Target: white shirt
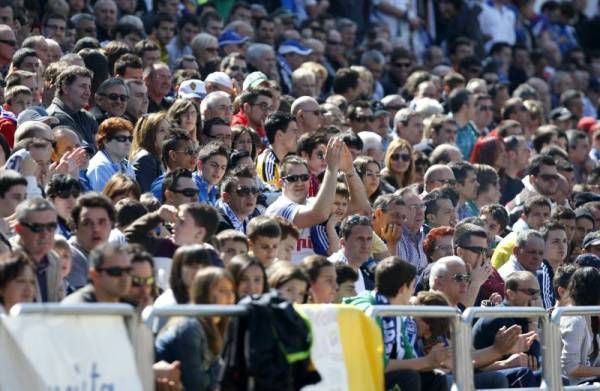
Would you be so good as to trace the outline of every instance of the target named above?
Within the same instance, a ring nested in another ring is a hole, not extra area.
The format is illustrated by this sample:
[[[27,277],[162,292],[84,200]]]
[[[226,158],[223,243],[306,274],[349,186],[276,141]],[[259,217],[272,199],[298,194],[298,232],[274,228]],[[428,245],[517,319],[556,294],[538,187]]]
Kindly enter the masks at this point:
[[[510,45],[514,45],[516,41],[515,25],[516,17],[513,11],[504,5],[499,9],[494,5],[493,1],[487,1],[481,3],[482,10],[478,17],[482,32],[486,35],[490,36],[491,38],[485,45],[486,51],[488,51],[494,43],[501,42],[505,42]]]
[[[502,266],[498,269],[498,272],[504,280],[512,273],[516,271],[525,271],[524,267],[519,263],[514,255],[511,255],[508,261]]]
[[[266,209],[265,214],[267,216],[274,216],[278,215],[293,223],[295,216],[302,205],[290,200],[283,195],[281,195]],[[311,240],[309,228],[300,229],[300,235],[297,242],[297,247],[292,253],[292,262],[295,264],[300,264],[304,257],[314,255],[312,240]]]
[[[348,260],[344,253],[344,249],[342,248],[330,256],[328,260],[333,263],[340,263],[349,264]],[[360,270],[357,270],[358,275],[358,279],[354,285],[357,294],[367,289],[366,288],[363,276]]]

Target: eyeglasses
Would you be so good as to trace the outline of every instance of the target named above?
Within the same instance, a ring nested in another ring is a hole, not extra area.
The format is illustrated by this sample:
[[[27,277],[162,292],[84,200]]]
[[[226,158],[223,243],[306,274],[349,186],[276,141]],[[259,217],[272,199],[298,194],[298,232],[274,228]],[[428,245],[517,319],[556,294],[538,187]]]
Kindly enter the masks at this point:
[[[79,197],[81,191],[73,189],[71,190],[65,190],[59,191],[56,195],[56,197],[63,199],[66,199],[70,197],[77,198]]]
[[[0,43],[6,44],[7,45],[11,47],[16,47],[17,43],[15,40],[6,40],[0,39]]]
[[[127,102],[130,96],[126,95],[119,94],[113,93],[109,94],[100,94],[100,95],[108,98],[109,100],[114,101],[120,100],[122,102]]]
[[[251,104],[251,106],[257,106],[263,111],[270,111],[271,109],[271,108],[268,103],[264,102],[259,103]]]
[[[197,156],[198,152],[199,154],[199,149],[197,148],[187,148],[187,149],[179,151],[176,151],[174,152],[183,153],[189,156]]]
[[[132,281],[131,279],[132,284],[134,287],[153,286],[155,282],[155,278],[153,276],[145,277],[136,276],[132,276]]]
[[[41,223],[37,223],[19,222],[19,224],[27,228],[34,233],[40,233],[44,231],[49,232],[51,233],[56,231],[58,224],[55,222],[45,223],[47,224]]]
[[[470,283],[472,279],[471,275],[468,273],[463,274],[459,273],[456,273],[449,278],[458,283]]]
[[[234,65],[232,66],[229,67],[230,71],[246,73],[247,72],[247,68]]]
[[[374,116],[370,115],[371,116],[357,116],[355,119],[356,122],[362,123],[371,122],[374,120]]]
[[[181,194],[185,196],[186,197],[196,197],[198,194],[198,190],[193,188],[187,188],[183,189],[170,189],[172,192]]]
[[[459,247],[477,254],[482,255],[486,255],[488,251],[488,248],[484,247],[472,246],[464,246],[460,245],[457,247]]]
[[[530,296],[537,296],[540,294],[540,290],[533,288],[520,288],[516,291],[522,292]]]
[[[246,196],[251,196],[249,195],[255,196],[259,194],[260,190],[256,187],[237,186],[239,187],[236,189],[236,193],[241,197]]]
[[[552,181],[557,181],[559,178],[557,174],[540,174],[536,176],[540,177],[543,181],[547,182]]]
[[[134,137],[130,136],[117,135],[110,138],[112,140],[114,140],[120,143],[130,142],[131,143]]]
[[[294,183],[300,181],[305,182],[309,180],[310,178],[309,174],[301,174],[297,175],[290,175],[286,176],[283,178],[286,182],[290,183]]]
[[[110,276],[113,277],[120,277],[124,274],[128,275],[132,272],[132,267],[120,267],[114,266],[116,267],[99,267],[95,269],[100,272],[104,272]]]
[[[395,153],[390,156],[391,160],[396,161],[400,160],[401,159],[406,162],[411,160],[411,155],[409,154],[403,154]]]
[[[411,63],[409,62],[396,62],[392,64],[394,67],[403,68],[407,68],[411,67]]]

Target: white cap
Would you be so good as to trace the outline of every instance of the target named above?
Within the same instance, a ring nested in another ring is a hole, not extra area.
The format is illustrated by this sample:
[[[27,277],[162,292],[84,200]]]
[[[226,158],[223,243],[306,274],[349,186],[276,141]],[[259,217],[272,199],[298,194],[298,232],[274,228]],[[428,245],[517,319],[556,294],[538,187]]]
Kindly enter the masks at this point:
[[[222,72],[214,72],[210,74],[205,78],[205,83],[211,82],[214,83],[221,85],[221,86],[229,89],[233,89],[233,83],[231,79],[226,73]]]
[[[203,99],[207,94],[205,89],[204,82],[198,79],[190,79],[181,83],[178,90],[178,98],[187,99]]]

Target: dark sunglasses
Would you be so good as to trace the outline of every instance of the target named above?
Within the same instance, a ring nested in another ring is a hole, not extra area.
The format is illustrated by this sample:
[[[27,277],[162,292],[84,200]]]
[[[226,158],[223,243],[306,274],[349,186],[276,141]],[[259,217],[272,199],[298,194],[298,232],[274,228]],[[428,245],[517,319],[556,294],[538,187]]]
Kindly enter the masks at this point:
[[[484,247],[472,246],[463,246],[459,245],[459,247],[477,254],[484,255],[486,255],[488,252],[488,248]]]
[[[0,43],[2,43],[12,47],[16,47],[17,43],[15,40],[4,40],[0,39]]]
[[[132,285],[136,287],[151,286],[153,286],[155,282],[155,278],[152,276],[146,277],[132,276]]]
[[[120,143],[130,142],[131,143],[133,139],[133,137],[131,136],[126,136],[118,135],[120,136],[115,136],[111,137],[111,140],[114,140]]]
[[[186,188],[184,189],[179,189],[181,190],[175,189],[171,189],[171,191],[177,193],[182,194],[186,197],[196,197],[198,194],[198,190],[193,188]]]
[[[540,294],[540,290],[533,288],[526,288],[528,289],[522,288],[520,288],[516,290],[525,293],[530,296],[536,296]]]
[[[19,224],[27,228],[31,231],[35,233],[40,233],[44,231],[49,232],[55,232],[57,228],[57,224],[56,222],[46,223],[47,224],[39,223],[35,223],[19,222]]]
[[[472,278],[471,275],[467,273],[463,274],[459,273],[453,274],[450,278],[458,283],[470,283]]]
[[[132,271],[132,267],[118,267],[114,266],[116,267],[99,267],[95,269],[100,272],[104,272],[110,276],[113,277],[120,277],[124,274],[130,275],[131,271]]]
[[[114,101],[115,101],[119,100],[123,102],[127,102],[130,96],[126,95],[119,94],[113,93],[110,94],[100,94],[103,96],[107,97],[109,100]]]
[[[411,155],[409,154],[401,154],[395,153],[390,156],[391,160],[396,161],[400,160],[401,159],[406,162],[411,160]]]
[[[356,121],[360,123],[372,122],[374,120],[374,116],[370,115],[372,116],[359,116],[355,118],[355,122]]]
[[[256,187],[250,187],[240,186],[236,189],[236,193],[240,196],[251,196],[249,195],[255,196],[259,194],[260,190]]]
[[[56,197],[58,197],[62,199],[66,199],[70,197],[77,198],[79,197],[81,191],[74,189],[71,190],[64,190],[57,192]]]
[[[243,73],[245,73],[247,72],[247,68],[242,67],[234,65],[229,67],[230,70],[235,72],[239,71]]]
[[[310,178],[309,174],[301,174],[297,175],[290,175],[286,176],[283,178],[286,182],[290,183],[294,183],[300,181],[305,182],[309,180]]]

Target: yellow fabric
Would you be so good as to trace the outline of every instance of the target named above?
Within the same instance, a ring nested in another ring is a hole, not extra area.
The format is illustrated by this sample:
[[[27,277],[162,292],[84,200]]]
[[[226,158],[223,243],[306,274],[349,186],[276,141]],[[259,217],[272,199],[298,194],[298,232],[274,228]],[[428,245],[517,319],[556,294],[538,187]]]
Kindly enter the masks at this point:
[[[512,254],[514,248],[516,244],[517,234],[512,232],[501,240],[496,247],[492,256],[491,262],[493,267],[497,270],[507,262]]]
[[[313,335],[318,332],[319,322],[323,325],[332,320],[337,319],[337,335],[332,335],[333,339],[339,336],[343,357],[346,379],[330,379],[340,385],[346,383],[348,391],[384,391],[384,379],[383,344],[381,331],[374,320],[370,318],[357,308],[350,305],[302,305],[295,308],[304,313],[311,322],[313,330]],[[319,360],[313,356],[313,361],[319,371]],[[323,343],[319,338],[314,338],[314,344]],[[324,351],[318,346],[313,346],[314,351]],[[323,372],[321,376],[326,378],[328,373]]]
[[[375,233],[373,233],[371,252],[371,255],[380,254],[388,251],[388,249],[384,241]]]

